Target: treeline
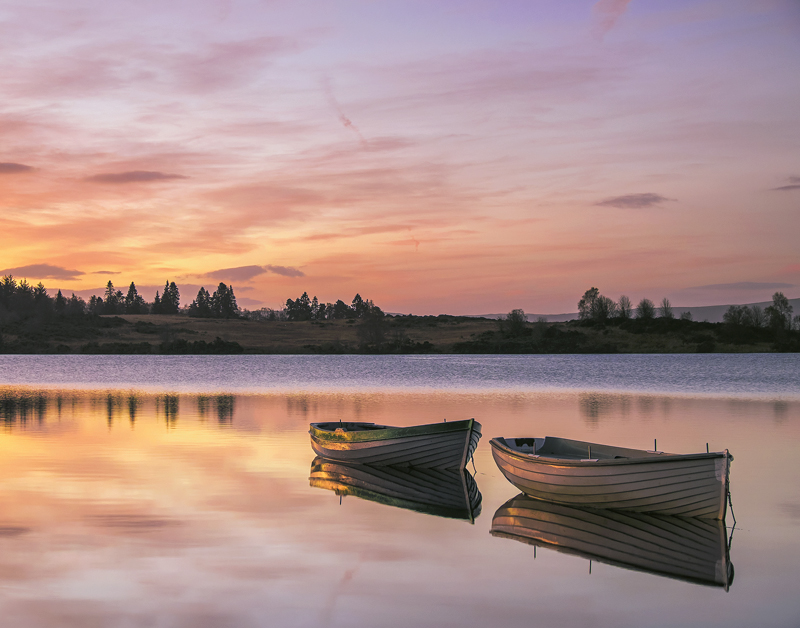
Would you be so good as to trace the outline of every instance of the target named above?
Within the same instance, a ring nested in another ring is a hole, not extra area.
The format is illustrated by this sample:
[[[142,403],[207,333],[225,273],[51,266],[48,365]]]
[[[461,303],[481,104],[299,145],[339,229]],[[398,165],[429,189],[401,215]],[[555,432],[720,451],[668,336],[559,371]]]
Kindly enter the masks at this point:
[[[658,307],[649,298],[643,298],[635,308],[628,296],[622,295],[616,302],[610,298],[600,294],[597,288],[593,287],[586,291],[578,303],[579,320],[605,321],[611,319],[628,320],[634,318],[645,320],[651,320],[657,318],[671,319],[675,318],[674,311],[669,299],[664,298]],[[680,314],[681,320],[692,320],[692,314],[688,311]]]
[[[616,302],[609,298],[600,294],[597,288],[593,287],[586,291],[578,303],[579,320],[600,322],[612,319],[627,320],[634,318],[642,320],[665,319],[675,319],[675,314],[669,299],[663,298],[658,307],[651,299],[643,298],[634,309],[629,298],[623,294]],[[772,298],[773,304],[763,309],[757,305],[749,306],[731,305],[723,316],[724,323],[734,327],[770,328],[776,331],[800,330],[800,314],[792,319],[793,309],[783,292],[775,292]],[[678,316],[682,320],[692,321],[691,312],[685,311]]]
[[[774,293],[772,304],[766,307],[733,305],[728,308],[722,323],[696,322],[687,310],[677,315],[669,300],[665,298],[657,305],[649,299],[642,299],[636,306],[624,295],[615,301],[603,295],[594,287],[586,291],[578,303],[578,320],[561,323],[548,323],[544,316],[531,324],[523,310],[516,308],[500,319],[496,330],[487,330],[454,344],[453,351],[457,353],[595,353],[640,352],[651,353],[737,351],[800,351],[800,316],[792,317],[793,309],[783,293]]]
[[[24,280],[18,281],[8,274],[0,279],[0,322],[35,317],[78,317],[109,315],[152,314],[178,315],[182,313],[191,317],[204,318],[305,321],[348,319],[362,319],[366,317],[383,317],[383,311],[371,301],[356,294],[349,305],[340,299],[332,303],[321,303],[316,296],[310,299],[306,291],[296,299],[287,299],[285,308],[277,309],[264,308],[252,312],[238,307],[233,287],[220,282],[213,294],[201,286],[195,299],[187,306],[182,307],[180,291],[175,282],[166,281],[163,291],[157,291],[153,302],[148,302],[139,294],[135,282],[131,282],[126,293],[119,289],[109,280],[102,296],[94,295],[87,301],[73,293],[70,297],[64,296],[60,289],[53,298],[41,281],[35,287]]]
[[[187,307],[181,308],[180,291],[175,282],[166,281],[163,292],[157,291],[153,302],[148,302],[139,294],[135,283],[131,282],[125,294],[109,280],[102,296],[93,295],[88,302],[73,293],[67,298],[59,289],[54,297],[50,296],[46,287],[40,281],[35,287],[23,279],[18,282],[11,274],[0,278],[0,321],[22,319],[32,317],[76,317],[129,314],[178,314],[184,312],[190,316],[205,318],[237,318],[243,315],[237,304],[233,288],[221,282],[213,294],[201,287],[195,300]]]
[[[305,291],[297,300],[287,299],[284,312],[286,320],[295,321],[320,320],[330,320],[372,317],[383,317],[384,313],[379,307],[374,305],[373,300],[365,300],[357,293],[349,306],[340,299],[333,303],[320,303],[317,297],[310,298]]]

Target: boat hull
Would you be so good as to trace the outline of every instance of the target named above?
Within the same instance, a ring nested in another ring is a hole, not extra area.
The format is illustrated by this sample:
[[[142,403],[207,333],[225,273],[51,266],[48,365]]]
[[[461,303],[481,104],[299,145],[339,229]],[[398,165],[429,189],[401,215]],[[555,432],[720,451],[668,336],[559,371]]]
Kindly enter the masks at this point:
[[[500,470],[511,483],[528,496],[555,503],[585,508],[599,508],[690,517],[724,519],[726,512],[730,461],[732,457],[725,451],[721,453],[682,455],[650,455],[654,452],[641,452],[649,456],[637,459],[562,460],[516,452],[505,444],[505,439],[491,440],[493,457]],[[598,449],[604,446],[592,445]]]
[[[412,466],[422,468],[464,468],[474,453],[481,435],[480,423],[470,420],[400,428],[389,427],[377,430],[336,432],[320,428],[320,424],[312,424],[310,431],[312,449],[318,456],[350,464],[368,464],[378,466]]]
[[[391,506],[443,517],[474,521],[481,511],[481,494],[473,478],[466,469],[432,469],[388,467],[378,467],[367,465],[351,465],[316,457],[312,463],[309,481],[311,486],[332,491],[341,496],[353,496]]]
[[[491,532],[493,536],[513,539],[527,544],[549,548],[620,567],[705,585],[728,589],[733,579],[733,566],[730,561],[728,539],[724,523],[718,520],[583,509],[536,500],[521,494],[502,505],[493,516]]]

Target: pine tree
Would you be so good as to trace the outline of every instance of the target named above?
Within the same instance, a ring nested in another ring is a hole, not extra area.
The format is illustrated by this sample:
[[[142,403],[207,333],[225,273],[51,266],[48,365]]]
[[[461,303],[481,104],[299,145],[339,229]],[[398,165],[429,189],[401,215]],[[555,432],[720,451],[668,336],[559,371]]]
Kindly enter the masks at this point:
[[[211,310],[215,318],[238,318],[239,314],[239,310],[232,286],[230,288],[225,284],[221,282],[211,298]]]
[[[189,307],[189,316],[203,318],[208,318],[212,316],[211,297],[204,287],[201,287],[196,298]]]
[[[59,314],[63,314],[66,312],[68,301],[62,294],[61,290],[59,289],[55,298],[54,305],[55,312]]]
[[[359,318],[363,316],[368,313],[368,305],[364,301],[358,292],[353,299],[351,306],[355,317]]]
[[[180,295],[179,290],[174,281],[169,284],[169,293],[170,307],[172,311],[171,313],[176,314],[179,312],[180,306]]]
[[[175,282],[166,281],[165,284],[164,290],[160,300],[159,313],[166,314],[176,314],[179,312],[180,300],[180,294]]]
[[[134,282],[131,282],[127,294],[124,299],[124,309],[126,314],[141,314],[145,312],[145,301],[139,294]]]

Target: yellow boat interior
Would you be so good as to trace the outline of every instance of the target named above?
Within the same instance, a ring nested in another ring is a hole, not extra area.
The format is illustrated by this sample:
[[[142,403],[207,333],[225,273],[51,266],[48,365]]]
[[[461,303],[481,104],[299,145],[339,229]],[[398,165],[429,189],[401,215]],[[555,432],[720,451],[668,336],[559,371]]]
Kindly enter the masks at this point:
[[[328,422],[312,424],[314,428],[324,431],[328,431],[336,433],[348,432],[371,431],[377,430],[392,429],[393,426],[361,422]]]

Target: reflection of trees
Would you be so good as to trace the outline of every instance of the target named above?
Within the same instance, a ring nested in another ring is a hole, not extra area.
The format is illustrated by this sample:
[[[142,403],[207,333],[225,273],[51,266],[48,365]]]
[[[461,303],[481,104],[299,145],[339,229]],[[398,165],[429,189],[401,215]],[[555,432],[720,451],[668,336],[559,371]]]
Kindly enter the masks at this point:
[[[179,407],[179,396],[172,394],[167,394],[156,397],[156,413],[159,414],[159,411],[163,411],[164,416],[167,427],[174,427],[178,417]]]
[[[287,396],[287,411],[289,415],[296,414],[300,414],[305,417],[312,411],[316,411],[316,404],[309,396],[303,395]]]
[[[788,413],[788,404],[784,401],[775,401],[773,407],[774,419],[776,423],[782,423],[786,420]]]
[[[114,413],[116,408],[120,405],[119,401],[112,393],[108,393],[106,397],[106,412],[108,428],[111,429],[113,425]]]
[[[579,396],[579,408],[582,416],[591,424],[595,424],[602,418],[611,416],[620,417],[629,417],[634,401],[640,413],[645,416],[652,415],[654,408],[654,402],[651,396],[637,396],[621,394],[597,393],[584,393]],[[669,413],[669,400],[664,399],[662,403],[665,415]]]
[[[580,412],[589,423],[597,423],[601,417],[612,413],[614,409],[614,397],[610,395],[599,394],[595,393],[584,393],[579,396],[579,404]]]
[[[215,398],[219,425],[220,424],[231,424],[233,418],[235,398],[233,395],[220,395]]]
[[[637,398],[637,408],[640,415],[647,416],[652,416],[654,412],[654,408],[655,404],[653,397],[649,396],[641,396]]]
[[[129,395],[127,402],[128,407],[128,411],[131,428],[135,424],[136,416],[139,404],[139,399],[134,395]]]
[[[208,412],[209,404],[209,396],[205,395],[198,395],[196,399],[199,417],[203,420],[205,419]]]
[[[10,427],[18,422],[24,426],[29,420],[35,417],[38,423],[43,423],[46,417],[48,401],[46,396],[40,392],[14,391],[0,392],[0,417],[6,427]]]
[[[180,395],[167,393],[154,395],[123,391],[40,391],[0,387],[0,425],[9,430],[15,427],[27,427],[34,421],[38,427],[46,426],[49,413],[60,421],[64,414],[68,416],[92,416],[106,421],[109,430],[113,429],[114,423],[122,421],[127,416],[132,430],[141,414],[158,418],[163,416],[168,427],[175,428],[180,411]],[[219,425],[231,425],[234,417],[236,397],[231,394],[201,395],[196,396],[198,412],[201,420],[215,415]]]
[[[198,414],[203,421],[210,412],[211,404],[216,411],[219,425],[228,425],[232,423],[234,412],[235,396],[226,394],[213,396],[203,395],[197,395],[197,402]]]

